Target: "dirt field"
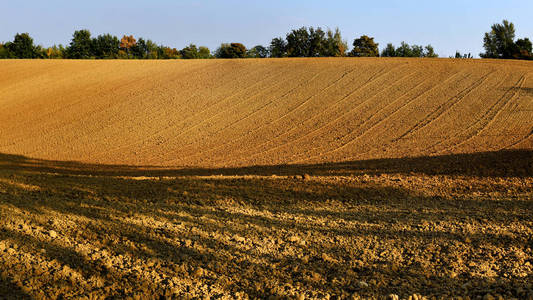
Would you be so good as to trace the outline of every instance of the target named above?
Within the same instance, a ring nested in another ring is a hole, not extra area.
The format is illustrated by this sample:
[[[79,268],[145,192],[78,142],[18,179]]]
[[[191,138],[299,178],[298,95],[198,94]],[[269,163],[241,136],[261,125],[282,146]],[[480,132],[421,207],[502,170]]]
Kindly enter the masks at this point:
[[[503,149],[533,148],[533,66],[530,62],[397,59],[331,59],[148,61],[2,61],[0,79],[0,152],[54,160],[69,160],[109,164],[219,167],[303,163],[340,162],[367,159],[495,151]]]
[[[0,299],[51,298],[262,298],[329,299],[391,298],[533,299],[533,63],[513,61],[426,59],[249,59],[245,60],[149,61],[0,61],[0,281]]]

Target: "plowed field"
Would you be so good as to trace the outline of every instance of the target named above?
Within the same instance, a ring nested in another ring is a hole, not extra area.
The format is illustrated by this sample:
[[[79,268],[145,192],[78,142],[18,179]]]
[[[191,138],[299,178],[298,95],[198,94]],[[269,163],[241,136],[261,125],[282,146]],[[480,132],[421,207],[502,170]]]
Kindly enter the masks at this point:
[[[465,297],[533,299],[533,63],[512,61],[431,59],[281,59],[141,61],[0,60],[0,298],[241,298],[395,298],[409,299]]]
[[[531,63],[481,61],[391,59],[296,59],[292,60],[108,61],[3,61],[0,79],[0,151],[46,159],[83,161],[91,163],[213,167],[332,162],[367,159],[494,151],[502,149],[533,148],[533,67]]]

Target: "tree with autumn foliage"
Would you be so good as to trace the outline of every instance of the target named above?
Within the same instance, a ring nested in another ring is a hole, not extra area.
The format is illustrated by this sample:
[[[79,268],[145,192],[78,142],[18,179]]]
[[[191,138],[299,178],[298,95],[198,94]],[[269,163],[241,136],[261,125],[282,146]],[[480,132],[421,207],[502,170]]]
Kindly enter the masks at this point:
[[[132,48],[136,46],[137,42],[135,38],[131,34],[130,36],[124,35],[120,41],[119,47],[121,52],[122,51],[124,52],[120,53],[119,51],[119,55],[123,57],[125,53],[125,57],[130,58],[132,55]]]
[[[175,48],[172,48],[164,46],[159,46],[158,49],[158,58],[161,59],[176,59],[181,58],[180,51]]]
[[[327,30],[326,37],[326,42],[325,51],[323,56],[340,57],[345,56],[348,48],[347,42],[343,40],[340,32],[339,28],[336,28],[334,33],[329,29]]]

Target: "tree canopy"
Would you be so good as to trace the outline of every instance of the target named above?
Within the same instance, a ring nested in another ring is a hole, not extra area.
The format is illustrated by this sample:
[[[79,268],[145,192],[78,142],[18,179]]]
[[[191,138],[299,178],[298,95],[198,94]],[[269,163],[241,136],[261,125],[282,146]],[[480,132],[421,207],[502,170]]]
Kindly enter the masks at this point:
[[[28,33],[20,33],[22,34],[17,33],[14,38],[13,42],[7,43],[5,47],[6,47],[9,52],[9,57],[22,58],[37,58],[37,53],[36,48],[33,43],[33,40]]]
[[[439,57],[435,52],[433,47],[430,45],[425,46],[417,45],[410,45],[405,42],[401,42],[400,46],[396,48],[393,44],[389,43],[386,47],[381,54],[382,57],[413,57],[424,58],[424,57],[431,58]]]
[[[91,34],[89,30],[83,29],[85,30],[78,30],[74,32],[72,40],[69,47],[67,49],[67,54],[69,58],[82,59],[89,58],[93,57],[93,45],[91,38]]]
[[[269,55],[269,49],[261,45],[257,45],[252,48],[248,50],[247,57],[252,58],[267,58]]]
[[[484,45],[485,52],[480,54],[481,57],[486,58],[517,59],[532,59],[531,41],[527,38],[519,39],[515,42],[515,25],[507,20],[503,20],[501,24],[492,24],[490,32],[485,33],[484,38]]]
[[[270,47],[269,46],[270,57],[274,57],[279,58],[288,56],[287,55],[287,44],[286,42],[283,38],[279,37],[271,40]]]
[[[369,37],[366,35],[364,35],[359,38],[355,39],[353,43],[354,49],[350,52],[350,56],[359,57],[378,57],[379,55],[378,43],[374,43],[374,38]]]
[[[246,56],[247,50],[245,46],[243,44],[239,43],[224,43],[216,50],[215,55],[215,57],[220,58],[243,58]]]
[[[151,40],[126,34],[120,38],[111,34],[102,34],[92,38],[90,30],[84,29],[75,31],[69,44],[66,48],[61,45],[54,45],[50,47],[35,46],[32,39],[28,33],[17,34],[12,42],[0,43],[0,58],[49,58],[92,59],[197,59],[220,58],[253,58],[310,57],[341,57],[349,55],[354,57],[373,56],[379,56],[378,44],[373,38],[365,34],[353,41],[353,50],[348,53],[348,44],[343,38],[338,28],[324,30],[320,27],[301,27],[289,31],[284,37],[273,38],[268,46],[257,45],[249,49],[242,43],[224,43],[212,54],[209,48],[191,43],[180,50],[172,47],[157,44]],[[432,46],[430,45],[424,47],[416,45],[411,46],[403,43],[397,48],[390,44],[382,51],[382,56],[437,57]],[[526,38],[515,41],[515,46],[523,55],[531,53],[531,41]]]

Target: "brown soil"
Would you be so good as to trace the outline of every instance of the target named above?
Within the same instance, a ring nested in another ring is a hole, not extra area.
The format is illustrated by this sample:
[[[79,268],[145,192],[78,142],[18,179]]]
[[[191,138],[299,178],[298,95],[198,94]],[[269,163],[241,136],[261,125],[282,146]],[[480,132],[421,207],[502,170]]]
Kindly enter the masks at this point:
[[[0,88],[0,152],[52,160],[68,160],[108,164],[210,167],[237,167],[254,165],[305,164],[414,156],[423,156],[533,148],[533,66],[531,62],[509,61],[434,59],[382,59],[320,58],[316,59],[273,59],[166,61],[93,61],[51,60],[1,61]]]
[[[163,61],[0,61],[0,188],[0,299],[196,298],[381,299],[533,299],[533,80],[529,77],[533,64],[527,62],[397,59],[282,59],[274,60]]]

